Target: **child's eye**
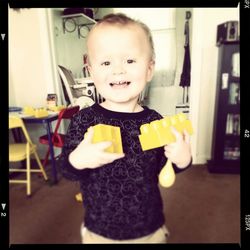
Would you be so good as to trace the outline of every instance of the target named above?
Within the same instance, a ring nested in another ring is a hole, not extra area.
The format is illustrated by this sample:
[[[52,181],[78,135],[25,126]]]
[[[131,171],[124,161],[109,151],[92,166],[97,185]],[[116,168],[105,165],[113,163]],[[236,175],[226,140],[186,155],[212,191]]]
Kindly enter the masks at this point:
[[[131,64],[135,62],[136,61],[132,59],[128,59],[127,62],[129,64]]]
[[[109,66],[110,64],[110,62],[108,61],[106,61],[102,63],[100,64],[104,66]]]

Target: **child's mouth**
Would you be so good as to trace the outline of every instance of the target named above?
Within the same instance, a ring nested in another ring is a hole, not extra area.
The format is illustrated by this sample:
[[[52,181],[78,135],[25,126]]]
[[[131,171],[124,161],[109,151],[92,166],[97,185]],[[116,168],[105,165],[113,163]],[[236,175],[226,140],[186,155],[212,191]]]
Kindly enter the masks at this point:
[[[132,82],[126,81],[117,81],[119,82],[114,82],[110,83],[110,86],[113,87],[123,87],[127,86]]]

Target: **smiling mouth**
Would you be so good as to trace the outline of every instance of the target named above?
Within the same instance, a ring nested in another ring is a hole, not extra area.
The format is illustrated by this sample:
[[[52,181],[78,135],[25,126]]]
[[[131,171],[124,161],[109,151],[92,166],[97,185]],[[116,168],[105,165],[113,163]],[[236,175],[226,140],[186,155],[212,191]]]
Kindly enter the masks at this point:
[[[116,86],[127,86],[132,82],[126,81],[120,81],[118,82],[114,82],[110,83],[110,85],[111,87]]]

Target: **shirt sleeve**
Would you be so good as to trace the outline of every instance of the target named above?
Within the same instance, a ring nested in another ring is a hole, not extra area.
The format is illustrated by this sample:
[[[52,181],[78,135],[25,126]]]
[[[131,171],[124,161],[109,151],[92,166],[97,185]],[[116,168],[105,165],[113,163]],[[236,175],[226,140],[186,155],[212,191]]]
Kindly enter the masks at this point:
[[[84,126],[84,124],[82,121],[81,117],[81,113],[76,113],[72,118],[67,131],[65,138],[64,146],[63,146],[61,155],[59,159],[59,165],[63,176],[68,179],[74,181],[85,180],[83,179],[88,178],[89,173],[90,169],[87,169],[79,170],[73,167],[69,161],[68,157],[71,152],[77,147],[79,143],[83,140],[85,132],[87,131],[87,126]]]

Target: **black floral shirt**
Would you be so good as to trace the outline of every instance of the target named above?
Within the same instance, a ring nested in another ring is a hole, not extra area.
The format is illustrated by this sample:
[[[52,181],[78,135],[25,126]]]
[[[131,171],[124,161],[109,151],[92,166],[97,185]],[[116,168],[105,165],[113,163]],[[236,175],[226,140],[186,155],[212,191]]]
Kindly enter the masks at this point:
[[[158,175],[165,164],[167,159],[164,155],[163,147],[145,151],[142,151],[138,136],[140,133],[139,129],[141,125],[162,118],[160,114],[155,111],[145,107],[143,111],[135,113],[126,113],[110,111],[97,104],[95,104],[90,107],[80,110],[72,119],[67,132],[65,143],[60,160],[62,173],[65,177],[71,180],[80,182],[81,190],[83,197],[83,204],[85,208],[85,215],[84,222],[86,227],[95,233],[111,239],[121,240],[132,239],[145,236],[156,230],[164,224],[163,206],[158,185]],[[77,146],[83,139],[85,133],[89,127],[100,123],[115,126],[119,126],[121,130],[123,149],[125,157],[114,162],[95,169],[87,169],[79,170],[74,168],[68,161],[68,156]],[[173,164],[175,171],[179,172],[184,170],[178,168]]]

